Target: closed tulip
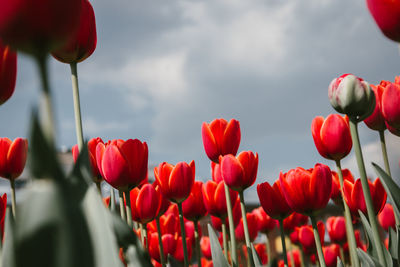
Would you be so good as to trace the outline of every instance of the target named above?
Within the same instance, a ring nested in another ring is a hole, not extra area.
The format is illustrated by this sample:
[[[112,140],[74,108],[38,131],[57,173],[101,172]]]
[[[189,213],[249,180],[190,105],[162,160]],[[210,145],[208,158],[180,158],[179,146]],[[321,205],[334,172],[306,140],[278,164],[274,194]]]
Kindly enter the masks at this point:
[[[173,253],[173,257],[177,260],[182,263],[184,262],[184,253],[182,237],[180,235],[177,239],[176,247]],[[188,255],[189,262],[192,256],[193,248],[190,243],[190,239],[186,239],[186,245],[188,254]]]
[[[16,80],[17,72],[17,55],[10,47],[3,44],[0,39],[0,105],[6,102],[12,95],[15,89]]]
[[[81,12],[78,30],[71,36],[63,46],[51,52],[54,58],[64,63],[77,63],[83,61],[91,55],[94,51],[96,47],[97,41],[96,27],[95,16],[94,11],[92,6],[88,0],[82,0]]]
[[[347,116],[343,117],[337,114],[331,114],[325,119],[320,116],[313,119],[311,127],[312,134],[314,141],[316,147],[321,156],[325,158],[337,161],[342,159],[350,153],[352,146],[352,141],[350,131],[348,118]]]
[[[325,208],[330,198],[332,183],[332,176],[330,168],[328,166],[318,163],[312,170],[306,170],[300,167],[290,170],[285,174],[281,173],[280,176],[281,189],[289,206],[295,211],[301,213],[309,215],[313,212]]]
[[[205,258],[210,259],[212,258],[211,251],[211,246],[209,237],[205,236],[203,236],[200,241],[200,246],[202,254]]]
[[[221,160],[221,173],[225,183],[232,189],[236,191],[240,192],[253,185],[255,181],[257,176],[258,166],[258,155],[256,152],[255,154],[250,151],[241,152],[237,157],[232,155],[228,155],[224,156]]]
[[[7,195],[5,192],[0,198],[0,227],[1,235],[0,239],[3,240],[4,234],[4,226],[6,213],[7,205]]]
[[[264,244],[254,244],[254,248],[257,253],[258,256],[262,265],[264,266],[267,265],[268,261],[268,254],[266,252],[266,245]]]
[[[157,216],[160,216],[164,214],[167,210],[171,204],[171,202],[166,198],[162,195],[160,186],[158,185],[157,180],[155,181],[154,181],[152,185],[154,188],[158,193],[160,200],[160,208]]]
[[[213,181],[218,183],[223,180],[221,172],[221,165],[217,163],[211,161],[211,169],[212,179]]]
[[[350,209],[353,215],[358,216],[358,209],[365,214],[367,214],[367,210],[363,192],[360,178],[358,179],[353,183],[349,181],[344,181],[344,189],[343,187],[344,194],[344,198]],[[386,192],[378,177],[374,182],[368,181],[375,213],[378,214],[383,208],[386,202],[387,196]]]
[[[180,162],[174,166],[174,165],[165,162],[161,163],[158,167],[154,168],[154,174],[157,181],[160,186],[161,191],[164,196],[171,201],[177,203],[181,203],[189,196],[193,186],[195,178],[195,164],[192,160],[189,165],[185,162]]]
[[[367,0],[367,5],[370,12],[378,26],[384,35],[388,38],[396,42],[400,42],[400,4],[398,1],[384,0]]]
[[[382,112],[387,124],[392,127],[396,129],[398,131],[400,131],[400,84],[394,83],[389,83],[385,88],[385,89],[382,94]]]
[[[211,161],[218,163],[219,161],[219,156],[223,156],[229,154],[236,155],[239,147],[241,136],[240,129],[240,125],[238,121],[233,119],[230,120],[229,123],[224,119],[216,119],[209,124],[204,122],[202,126],[202,136],[204,148],[207,155]]]
[[[205,207],[203,200],[203,192],[202,190],[203,186],[203,182],[199,181],[195,181],[194,186],[193,184],[192,190],[188,198],[182,203],[183,215],[186,219],[193,221],[197,221],[199,220],[207,214],[207,210]]]
[[[11,180],[18,178],[21,174],[25,166],[26,161],[27,157],[28,147],[28,140],[21,138],[17,138],[13,141],[7,138],[0,138],[0,177],[2,177]]]
[[[89,159],[91,167],[93,180],[96,182],[100,182],[103,179],[100,173],[99,169],[97,165],[96,154],[96,148],[98,143],[102,143],[104,144],[103,140],[99,137],[95,138],[93,138],[88,141],[88,147]],[[74,145],[72,148],[72,153],[74,162],[76,162],[78,158],[79,154],[79,150],[78,145]]]
[[[251,212],[256,216],[258,230],[264,233],[267,233],[272,231],[276,226],[278,222],[274,219],[269,216],[264,210],[263,207],[259,207],[255,209]]]
[[[137,139],[129,139],[125,141],[121,140],[114,140],[107,144],[98,143],[96,147],[96,161],[100,172],[104,178],[110,185],[119,190],[126,192],[139,185],[142,181],[146,179],[148,170],[148,148],[146,142],[142,142]]]
[[[331,241],[334,243],[340,244],[344,244],[347,240],[346,231],[345,218],[341,216],[337,217],[332,216],[327,219],[326,223],[327,231]]]
[[[204,204],[208,212],[212,215],[220,218],[225,219],[227,215],[227,209],[225,193],[224,186],[224,182],[222,181],[218,183],[211,181],[207,181],[203,186],[203,198]],[[229,189],[231,201],[233,207],[238,197],[238,193]]]
[[[300,227],[299,228],[299,241],[301,244],[306,253],[309,254],[315,252],[316,248],[315,240],[312,226],[310,225],[305,225]],[[324,242],[324,236],[325,228],[324,224],[320,221],[317,224],[318,232],[320,239],[322,245]]]
[[[248,223],[249,235],[251,241],[252,243],[257,236],[258,232],[258,224],[256,216],[252,213],[246,213],[247,223]],[[241,218],[239,223],[238,225],[235,229],[235,235],[236,239],[240,242],[244,242],[245,240],[244,228],[243,223],[243,218]]]
[[[393,208],[391,204],[387,203],[386,203],[384,207],[378,216],[378,220],[383,229],[386,229],[384,230],[388,231],[390,226],[391,227],[394,229],[395,229],[395,218]]]
[[[149,239],[149,245],[148,250],[150,257],[158,262],[162,261],[161,260],[160,257],[160,253],[158,237],[158,234],[159,233],[155,232],[150,234]],[[168,234],[168,233],[162,235],[162,242],[163,246],[164,258],[167,258],[168,254],[173,255],[176,248],[176,243],[177,241],[173,234]]]
[[[334,171],[332,171],[332,187],[331,198],[336,204],[341,203],[342,203],[341,192],[340,187],[340,183],[338,173],[337,173]],[[354,183],[354,178],[352,174],[349,169],[344,169],[342,170],[343,180],[348,180],[353,183]]]
[[[301,226],[307,224],[309,219],[308,216],[295,212],[292,213],[292,214],[283,220],[283,227],[285,232],[288,233],[295,230],[296,227]]]
[[[257,185],[257,191],[261,206],[264,210],[270,217],[275,219],[286,218],[292,211],[287,202],[282,192],[281,185],[278,179],[271,188],[268,182],[265,182]]]
[[[287,252],[287,258],[288,258],[292,257],[290,255],[291,252],[293,254],[294,262],[294,266],[292,266],[292,264],[290,260],[288,263],[288,267],[295,267],[300,267],[301,265],[300,251],[297,249],[295,249],[290,252]],[[278,267],[284,267],[285,265],[283,260],[280,260],[278,263]]]
[[[237,202],[233,205],[232,212],[234,227],[236,228],[240,221],[242,217],[239,198],[237,198],[236,201]],[[211,222],[214,229],[220,232],[222,232],[222,219],[221,221],[220,217],[216,217],[211,215]],[[225,219],[225,224],[228,229],[229,227],[229,221],[227,217]]]
[[[376,85],[370,85],[371,87],[374,92],[376,100],[375,108],[373,112],[369,117],[364,120],[364,122],[370,129],[378,131],[383,131],[387,128],[386,125],[384,117],[382,111],[382,95],[386,86],[391,83],[387,81],[381,81],[379,85],[375,86]]]
[[[326,265],[326,267],[336,267],[337,265],[337,260],[338,256],[340,259],[340,249],[339,245],[335,244],[331,244],[331,245],[323,247],[323,252]]]
[[[133,220],[137,221],[143,224],[145,224],[155,219],[158,214],[160,206],[160,201],[159,194],[154,188],[151,184],[145,184],[141,189],[135,188],[130,192],[131,207]]]

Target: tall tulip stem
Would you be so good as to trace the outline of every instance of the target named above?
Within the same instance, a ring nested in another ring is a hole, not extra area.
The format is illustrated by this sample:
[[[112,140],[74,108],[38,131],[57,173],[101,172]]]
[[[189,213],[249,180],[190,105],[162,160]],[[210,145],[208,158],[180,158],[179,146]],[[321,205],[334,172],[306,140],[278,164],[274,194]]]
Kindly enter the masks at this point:
[[[364,163],[358,132],[358,128],[357,121],[353,119],[350,119],[350,128],[354,146],[359,171],[361,178],[361,182],[368,215],[368,218],[371,225],[374,240],[375,248],[376,246],[379,261],[382,266],[387,266],[384,256],[382,244],[380,240],[378,228],[374,210],[372,199],[368,182]]]
[[[313,229],[314,237],[317,250],[318,257],[319,261],[321,267],[326,267],[326,263],[325,262],[323,253],[322,248],[321,242],[318,230],[316,221],[314,216],[310,216],[311,221]]]
[[[268,233],[265,233],[266,239],[265,246],[266,244],[266,251],[268,259],[268,262],[271,262],[272,258],[271,251],[271,247],[270,245]]]
[[[162,234],[160,224],[160,220],[159,215],[156,219],[157,230],[158,234],[159,247],[160,253],[160,258],[162,267],[165,267],[166,265],[164,257],[164,252],[162,240]]]
[[[80,106],[79,87],[78,83],[77,64],[78,63],[74,62],[70,64],[71,74],[72,85],[73,95],[74,108],[75,118],[75,123],[76,133],[78,144],[79,152],[82,149],[84,142],[82,126],[81,111]]]
[[[230,235],[231,249],[231,253],[232,265],[233,267],[237,267],[238,265],[238,257],[236,248],[237,248],[236,242],[235,231],[235,227],[233,217],[231,200],[229,190],[229,188],[225,182],[224,185],[226,201],[229,226]]]
[[[110,209],[111,211],[115,211],[115,194],[114,187],[113,189],[110,185]]]
[[[194,221],[194,226],[195,230],[194,234],[195,238],[195,247],[197,259],[198,267],[201,267],[201,256],[200,243],[199,232],[198,225],[198,221]]]
[[[131,203],[129,190],[128,192],[124,192],[125,197],[126,201],[126,213],[127,221],[128,225],[132,228],[133,227],[132,216]]]
[[[344,265],[345,262],[345,259],[344,250],[342,245],[341,244],[339,248],[340,252],[340,257]]]
[[[283,226],[283,218],[280,218],[279,221],[279,225],[281,238],[282,246],[282,250],[284,262],[285,267],[286,267],[290,266],[288,264],[287,253],[286,249],[285,236]]]
[[[243,224],[245,239],[248,255],[248,257],[250,261],[250,266],[252,266],[254,265],[254,261],[252,255],[251,244],[248,227],[246,212],[244,198],[243,190],[239,192],[241,209],[242,214]]]
[[[224,221],[225,221],[225,219],[221,219],[222,223],[221,227],[222,227],[223,243],[223,247],[225,258],[228,259],[228,251],[227,253],[228,247],[227,236],[226,225]]]
[[[336,160],[336,165],[339,178],[341,195],[344,208],[344,213],[346,228],[346,232],[349,245],[350,256],[351,262],[351,266],[358,267],[360,267],[360,263],[357,254],[356,250],[357,248],[353,225],[350,210],[344,198],[343,188],[344,182],[342,170],[340,160]]]
[[[11,197],[12,203],[12,213],[15,220],[16,217],[16,203],[15,186],[15,180],[13,179],[9,179],[10,183],[11,190],[11,194],[12,198]]]
[[[177,203],[179,211],[180,226],[181,228],[182,241],[184,256],[184,267],[188,267],[189,266],[188,255],[186,239],[185,226],[183,217],[182,204],[183,203]]]
[[[386,143],[385,139],[384,130],[380,130],[382,131],[379,131],[380,140],[382,153],[383,158],[386,172],[391,178],[391,173],[390,168],[387,151]]]
[[[120,213],[122,220],[126,221],[125,207],[124,202],[123,192],[120,190],[118,190],[119,194],[119,199],[120,209]]]

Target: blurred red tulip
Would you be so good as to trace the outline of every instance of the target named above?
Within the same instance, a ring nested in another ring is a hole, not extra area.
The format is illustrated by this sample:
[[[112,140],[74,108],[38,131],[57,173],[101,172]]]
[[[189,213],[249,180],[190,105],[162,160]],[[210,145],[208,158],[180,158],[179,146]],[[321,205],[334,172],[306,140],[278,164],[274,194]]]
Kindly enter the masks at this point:
[[[384,207],[378,216],[378,220],[381,226],[387,231],[389,230],[389,227],[393,227],[391,228],[395,229],[395,220],[393,208],[391,204],[387,203],[386,203]]]
[[[259,207],[255,209],[251,212],[256,216],[258,230],[264,233],[267,233],[272,231],[276,226],[278,222],[274,219],[269,216],[264,210],[263,207]]]
[[[326,265],[326,267],[336,267],[337,265],[337,258],[340,257],[340,249],[339,245],[335,244],[331,244],[331,245],[323,247],[323,252]]]
[[[258,229],[257,220],[256,216],[252,213],[247,213],[246,215],[248,226],[250,240],[252,243],[257,236],[258,234]],[[236,228],[235,227],[235,232],[236,240],[240,241],[238,242],[243,242],[245,241],[244,230],[243,219],[241,218],[240,222]]]
[[[5,240],[4,239],[4,228],[5,220],[7,205],[7,195],[5,192],[0,198],[0,221],[1,241]]]
[[[180,262],[184,263],[183,245],[182,238],[180,235],[177,240],[175,251],[173,253],[173,257]],[[188,255],[189,262],[191,260],[193,248],[191,244],[189,239],[186,239],[186,243]]]
[[[16,80],[17,74],[17,55],[10,47],[3,44],[0,39],[0,105],[6,102],[12,95],[15,89]]]
[[[200,244],[202,255],[208,259],[211,259],[212,257],[211,252],[211,248],[210,241],[209,237],[205,236],[203,236],[200,241]]]
[[[285,219],[283,221],[283,227],[285,232],[288,233],[294,230],[296,228],[294,227],[301,226],[307,224],[309,219],[308,216],[295,212],[292,213],[292,214]]]
[[[267,182],[265,182],[257,185],[257,191],[261,206],[264,210],[271,218],[278,219],[287,217],[292,211],[287,202],[283,194],[281,187],[280,181],[278,179],[271,188],[270,184]]]
[[[294,263],[294,267],[300,267],[301,265],[300,254],[299,250],[296,249],[288,252],[287,253],[287,258],[290,259],[291,256],[290,255],[291,251],[293,253]],[[281,267],[285,267],[283,259],[278,262],[278,266]],[[293,267],[291,261],[289,259],[288,263],[288,266],[291,267]]]
[[[224,182],[222,181],[217,184],[216,182],[212,181],[207,181],[203,186],[203,198],[204,204],[208,212],[211,215],[224,219],[226,218],[227,214],[227,210],[226,199],[225,195]],[[233,207],[238,197],[238,193],[236,191],[230,190],[231,203]]]
[[[389,83],[385,88],[385,89],[382,94],[381,104],[382,106],[382,112],[384,117],[387,124],[398,131],[400,131],[400,84],[394,83]]]
[[[299,241],[301,244],[306,254],[309,254],[315,252],[316,248],[314,235],[312,226],[310,225],[299,226]],[[322,245],[324,244],[324,240],[325,228],[324,224],[320,221],[317,223],[317,227],[320,239]]]
[[[224,119],[215,119],[209,124],[205,122],[202,125],[202,136],[204,148],[206,153],[210,160],[219,163],[219,156],[223,156],[229,154],[236,155],[239,147],[241,136],[240,129],[240,125],[237,120],[231,119],[229,123]]]
[[[400,42],[400,4],[398,1],[386,0],[367,0],[367,5],[370,12],[378,26],[384,35],[388,38],[396,42]]]
[[[0,177],[8,179],[15,179],[19,177],[24,169],[27,157],[28,149],[28,140],[21,138],[16,138],[13,142],[7,138],[0,138]]]
[[[225,156],[220,159],[221,163],[221,173],[225,183],[232,189],[236,191],[240,192],[253,185],[255,181],[257,176],[258,164],[258,153],[253,154],[250,150],[242,152],[236,157],[230,154]]]
[[[130,195],[132,215],[132,219],[141,223],[145,224],[155,219],[158,214],[160,206],[160,202],[159,195],[151,184],[145,184],[141,189],[135,188],[131,190]]]
[[[351,150],[352,146],[352,142],[349,125],[349,121],[347,116],[343,117],[337,114],[331,114],[325,119],[320,116],[313,119],[311,127],[312,134],[316,148],[322,157],[333,160],[340,160],[347,156]]]
[[[327,231],[331,241],[334,243],[341,244],[345,243],[347,240],[346,231],[345,218],[341,216],[336,217],[332,216],[327,219],[326,224]]]
[[[114,140],[105,145],[102,143],[98,143],[96,147],[96,161],[100,172],[104,178],[110,185],[119,190],[126,192],[139,185],[147,177],[148,167],[148,148],[146,142],[142,142],[137,139],[129,139],[125,141],[121,140]]]
[[[157,216],[160,216],[164,214],[167,210],[171,204],[171,202],[166,198],[165,198],[161,192],[161,189],[157,181],[158,180],[155,180],[152,185],[158,193],[160,201],[160,208],[158,213]]]
[[[156,231],[155,233],[151,233],[149,237],[149,245],[148,250],[150,257],[158,262],[161,262],[160,255],[159,242],[158,238],[158,234]],[[172,256],[174,252],[176,247],[176,241],[175,237],[171,234],[165,234],[161,236],[163,237],[162,238],[164,257],[166,259],[170,253]]]
[[[210,260],[203,257],[202,259],[201,257],[201,266],[204,267],[213,267],[213,262],[210,258]]]
[[[237,196],[237,199],[234,205],[233,206],[233,211],[232,211],[234,226],[236,228],[240,221],[242,217],[240,205],[240,200]],[[211,221],[214,228],[216,230],[220,232],[222,231],[222,222],[220,218],[211,215]],[[225,216],[225,223],[227,230],[229,227],[229,220],[227,216]]]
[[[92,170],[92,175],[93,179],[95,182],[99,182],[103,179],[100,173],[99,169],[97,165],[96,154],[96,148],[98,143],[102,143],[104,144],[103,140],[99,137],[95,138],[93,138],[88,141],[88,151],[90,163]],[[72,153],[75,164],[77,160],[79,155],[79,150],[78,145],[74,145],[72,148]]]
[[[217,183],[218,183],[223,180],[221,172],[221,165],[212,161],[211,162],[211,168],[212,180]]]
[[[103,202],[106,207],[109,208],[110,204],[111,198],[110,196],[103,198]]]
[[[354,184],[349,181],[344,181],[344,198],[352,214],[357,217],[359,216],[358,211],[359,209],[365,214],[367,214],[367,210],[361,183],[361,179],[357,179]],[[376,215],[382,210],[386,202],[387,196],[386,192],[378,177],[374,182],[368,181],[372,200],[375,212]]]
[[[300,244],[299,237],[299,227],[295,227],[293,231],[290,233],[289,237],[292,243],[297,245]]]
[[[199,181],[195,181],[191,192],[189,196],[182,204],[183,216],[187,219],[193,221],[197,221],[199,220],[207,214],[207,210],[205,207],[203,200],[203,192],[202,190],[203,186],[203,182]]]
[[[162,194],[168,199],[176,203],[181,203],[189,196],[193,186],[195,178],[195,164],[192,160],[189,165],[185,162],[180,162],[174,166],[171,164],[164,162],[158,165],[160,166],[154,168],[154,172],[155,178],[160,186]]]
[[[370,129],[378,131],[383,131],[387,128],[386,126],[384,117],[382,113],[382,95],[385,88],[390,82],[386,81],[381,81],[379,85],[375,86],[376,85],[370,85],[375,94],[376,102],[374,111],[369,117],[364,120],[364,122]]]
[[[254,247],[260,259],[262,265],[267,265],[268,261],[268,256],[266,252],[266,245],[264,244],[255,244]]]
[[[306,170],[300,167],[290,170],[286,174],[280,173],[280,180],[282,192],[289,206],[295,211],[300,213],[309,214],[315,211],[325,208],[330,198],[330,194],[332,190],[332,175],[329,167],[319,163],[315,165],[314,169]]]
[[[94,11],[92,6],[88,0],[82,0],[81,12],[78,30],[71,36],[63,46],[53,51],[52,50],[52,55],[58,60],[64,63],[68,63],[68,64],[81,62],[90,56],[94,51],[96,47],[97,43],[96,24]]]
[[[331,198],[336,204],[341,203],[342,203],[342,199],[341,194],[339,177],[337,172],[333,171],[332,172],[332,187]],[[349,169],[344,169],[342,170],[343,180],[348,180],[353,183],[354,183],[354,179],[352,174]]]

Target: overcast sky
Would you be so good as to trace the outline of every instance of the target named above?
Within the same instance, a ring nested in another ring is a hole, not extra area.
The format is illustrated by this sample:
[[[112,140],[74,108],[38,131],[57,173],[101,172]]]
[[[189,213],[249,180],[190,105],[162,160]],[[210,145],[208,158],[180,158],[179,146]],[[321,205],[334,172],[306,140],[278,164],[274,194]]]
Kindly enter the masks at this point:
[[[97,20],[98,45],[95,53],[84,62],[78,65],[84,135],[88,138],[100,136],[103,140],[137,138],[149,144],[149,163],[155,165],[161,162],[196,161],[198,179],[206,180],[210,178],[209,162],[204,152],[201,137],[201,124],[221,117],[226,119],[237,118],[241,123],[242,139],[239,151],[250,150],[259,153],[260,161],[257,183],[276,180],[280,172],[299,166],[310,168],[318,161],[332,166],[332,162],[322,159],[315,149],[310,130],[311,121],[315,116],[333,113],[327,94],[327,87],[332,79],[344,73],[352,73],[374,84],[383,79],[392,81],[400,72],[400,59],[398,45],[384,37],[374,23],[363,1],[333,0],[269,0],[149,1],[115,0],[111,1],[97,0],[92,2]],[[13,138],[28,135],[31,108],[37,105],[40,85],[37,76],[37,69],[30,57],[19,55],[18,80],[14,96],[0,108],[1,136]],[[54,95],[58,132],[57,143],[59,147],[71,147],[76,142],[69,66],[51,59],[51,84]],[[368,166],[371,160],[381,162],[378,134],[360,124],[360,132]],[[399,177],[400,138],[387,134],[392,163],[392,171]],[[357,174],[354,156],[350,155],[343,164]],[[254,201],[255,194],[247,194]]]

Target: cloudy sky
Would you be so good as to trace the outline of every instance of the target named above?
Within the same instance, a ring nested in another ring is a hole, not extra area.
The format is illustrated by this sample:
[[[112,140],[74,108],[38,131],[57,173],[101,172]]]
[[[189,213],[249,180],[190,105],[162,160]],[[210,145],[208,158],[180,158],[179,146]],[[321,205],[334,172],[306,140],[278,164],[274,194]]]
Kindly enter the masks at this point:
[[[94,54],[78,66],[85,137],[90,138],[100,136],[105,140],[117,138],[137,138],[148,143],[150,162],[153,166],[165,160],[174,164],[180,161],[196,160],[198,179],[210,179],[209,162],[204,152],[201,137],[201,124],[221,117],[227,119],[236,118],[241,122],[242,138],[240,150],[251,150],[259,153],[260,161],[257,183],[276,180],[280,172],[299,166],[310,168],[318,161],[332,166],[332,162],[322,159],[315,149],[310,130],[311,121],[315,116],[333,113],[327,95],[327,87],[332,79],[344,73],[353,73],[374,84],[383,79],[392,81],[400,72],[400,59],[398,45],[384,37],[374,23],[363,1],[331,0],[246,1],[240,0],[177,1],[160,1],[94,0],[93,4],[97,22],[98,45]],[[19,55],[17,88],[12,99],[2,106],[0,114],[1,135],[9,137],[28,136],[31,109],[38,104],[39,83],[37,79],[37,69],[30,57]],[[71,147],[76,142],[69,66],[50,59],[51,69],[50,73],[56,111],[58,138],[58,147]],[[360,124],[360,132],[367,164],[371,161],[381,162],[378,134]],[[400,138],[387,134],[393,172],[399,174]],[[344,167],[348,167],[357,174],[354,156],[350,155],[344,162]],[[255,194],[248,194],[248,198],[255,200]]]

